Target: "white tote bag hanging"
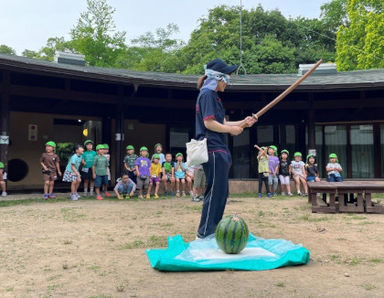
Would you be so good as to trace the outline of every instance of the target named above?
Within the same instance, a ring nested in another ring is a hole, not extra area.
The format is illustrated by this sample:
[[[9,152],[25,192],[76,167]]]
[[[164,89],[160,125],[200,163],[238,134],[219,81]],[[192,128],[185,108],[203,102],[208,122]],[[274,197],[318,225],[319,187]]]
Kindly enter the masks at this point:
[[[187,143],[186,142],[187,160],[187,166],[194,166],[202,164],[207,162],[208,161],[208,157],[207,140],[205,137],[203,140],[199,140],[191,139],[191,141]]]

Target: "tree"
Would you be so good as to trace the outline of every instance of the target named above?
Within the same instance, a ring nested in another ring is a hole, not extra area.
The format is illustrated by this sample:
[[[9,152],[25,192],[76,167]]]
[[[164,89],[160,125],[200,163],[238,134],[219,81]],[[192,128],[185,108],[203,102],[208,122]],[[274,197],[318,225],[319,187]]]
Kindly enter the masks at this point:
[[[108,5],[106,0],[87,0],[87,11],[81,13],[80,17],[77,23],[71,31],[71,39],[70,44],[72,49],[84,55],[86,60],[90,65],[95,66],[111,67],[116,66],[116,62],[120,54],[126,49],[125,40],[126,31],[116,31],[116,26],[113,17],[115,9]]]
[[[67,41],[65,41],[64,37],[53,37],[48,39],[46,45],[38,51],[34,51],[30,50],[27,49],[23,51],[22,55],[29,58],[33,58],[45,60],[52,61],[54,60],[55,52],[58,51],[65,51],[67,50],[72,51],[71,43]]]
[[[367,69],[384,67],[384,3],[380,0],[347,0],[347,11],[349,22],[347,26],[341,25],[337,33],[337,57],[336,59],[338,70],[345,71],[359,69]]]
[[[15,55],[16,53],[14,49],[6,45],[2,44],[0,46],[0,54],[4,54]]]

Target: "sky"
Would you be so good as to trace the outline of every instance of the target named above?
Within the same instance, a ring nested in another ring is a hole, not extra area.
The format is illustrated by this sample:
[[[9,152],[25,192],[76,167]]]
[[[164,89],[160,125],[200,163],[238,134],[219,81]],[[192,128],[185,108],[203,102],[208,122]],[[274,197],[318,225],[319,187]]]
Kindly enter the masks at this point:
[[[71,29],[76,23],[81,13],[86,10],[86,0],[0,0],[0,44],[5,44],[15,49],[19,56],[24,49],[38,50],[45,45],[48,38],[64,36],[67,40]],[[117,10],[114,17],[118,31],[127,31],[127,41],[149,31],[153,31],[157,28],[163,27],[172,22],[179,26],[180,31],[177,37],[187,42],[191,33],[198,25],[199,18],[207,16],[209,9],[219,5],[239,5],[240,0],[144,0],[140,1],[134,0],[108,0],[109,4]],[[287,17],[293,17],[301,16],[309,18],[316,18],[320,16],[320,6],[331,0],[242,0],[244,8],[248,9],[255,8],[260,3],[265,10],[279,9]]]

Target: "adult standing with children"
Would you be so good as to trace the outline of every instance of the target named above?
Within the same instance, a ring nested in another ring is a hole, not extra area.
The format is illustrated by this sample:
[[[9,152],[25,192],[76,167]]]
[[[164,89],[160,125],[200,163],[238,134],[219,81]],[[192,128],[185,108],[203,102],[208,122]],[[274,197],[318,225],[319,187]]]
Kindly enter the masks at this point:
[[[230,134],[236,136],[244,132],[242,127],[250,127],[257,121],[252,117],[247,117],[240,121],[225,121],[225,109],[217,92],[224,92],[230,80],[230,75],[239,67],[236,65],[229,66],[220,59],[214,59],[205,66],[205,75],[201,76],[197,83],[197,87],[200,91],[196,104],[196,139],[200,140],[206,137],[208,150],[208,162],[203,164],[204,169],[206,176],[207,184],[200,223],[197,234],[197,238],[205,238],[210,235],[214,234],[217,224],[222,218],[229,193],[229,187],[228,182],[229,170],[232,162],[231,155],[226,143],[226,134]]]

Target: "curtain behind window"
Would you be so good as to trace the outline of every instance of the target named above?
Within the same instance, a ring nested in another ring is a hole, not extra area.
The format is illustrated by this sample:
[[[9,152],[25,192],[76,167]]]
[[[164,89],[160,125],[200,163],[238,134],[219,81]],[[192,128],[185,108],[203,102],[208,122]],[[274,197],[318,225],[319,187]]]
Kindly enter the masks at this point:
[[[351,136],[352,158],[352,178],[374,178],[374,150],[373,129],[373,125],[352,125],[350,131]]]
[[[347,147],[346,149],[347,142],[346,125],[339,125],[337,126],[325,126],[324,130],[325,136],[325,148],[326,156],[324,157],[326,165],[330,159],[328,157],[330,153],[336,153],[338,157],[338,160],[341,165],[343,169],[342,176],[346,178],[347,168]]]

